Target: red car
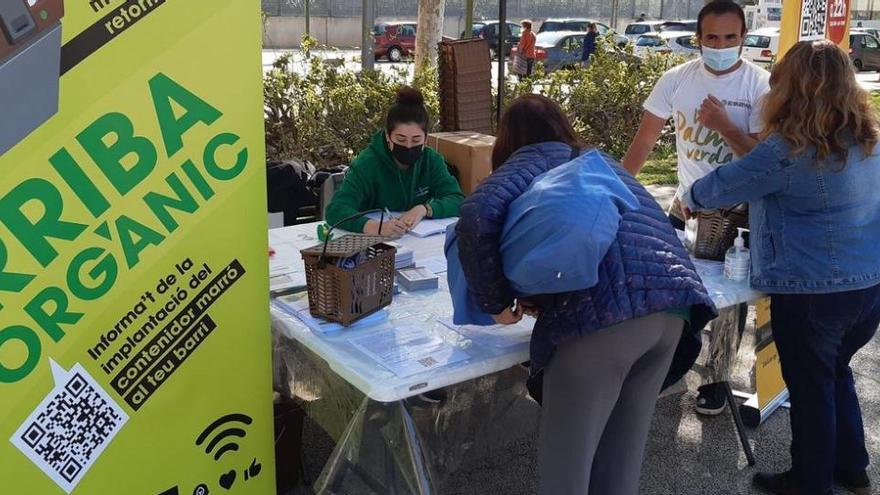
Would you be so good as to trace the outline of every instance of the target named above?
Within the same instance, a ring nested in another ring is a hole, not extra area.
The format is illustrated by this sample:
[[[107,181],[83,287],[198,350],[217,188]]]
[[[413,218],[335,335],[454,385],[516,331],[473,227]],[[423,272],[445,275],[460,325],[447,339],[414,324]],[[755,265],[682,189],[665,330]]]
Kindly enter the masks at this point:
[[[414,52],[415,48],[416,28],[416,23],[410,22],[389,22],[375,25],[373,30],[374,44],[374,54],[376,61],[382,58],[386,58],[391,62],[400,62],[405,57],[411,56]]]

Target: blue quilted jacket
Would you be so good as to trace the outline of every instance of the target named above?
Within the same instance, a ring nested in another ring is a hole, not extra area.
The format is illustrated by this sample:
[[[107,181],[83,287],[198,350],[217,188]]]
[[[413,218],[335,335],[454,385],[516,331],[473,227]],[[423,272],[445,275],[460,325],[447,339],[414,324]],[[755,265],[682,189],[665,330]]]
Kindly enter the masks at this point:
[[[533,376],[548,364],[558,345],[564,345],[566,338],[584,335],[629,320],[668,310],[690,309],[690,330],[682,336],[667,384],[677,380],[693,365],[700,348],[698,331],[718,314],[689,257],[664,212],[644,187],[610,157],[603,155],[624,183],[639,200],[639,209],[623,214],[616,240],[600,263],[598,283],[590,289],[530,298],[541,310],[533,333],[530,350]],[[513,304],[514,292],[504,275],[500,250],[501,235],[510,204],[527,190],[534,178],[570,160],[573,150],[565,143],[547,142],[521,148],[501,167],[481,184],[462,205],[457,230],[460,258],[469,289],[483,312],[498,314]]]

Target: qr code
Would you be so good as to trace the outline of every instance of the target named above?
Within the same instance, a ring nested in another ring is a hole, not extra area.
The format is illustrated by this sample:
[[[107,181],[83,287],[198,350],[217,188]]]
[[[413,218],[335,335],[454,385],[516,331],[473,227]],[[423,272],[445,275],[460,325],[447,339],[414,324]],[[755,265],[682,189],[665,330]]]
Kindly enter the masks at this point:
[[[827,0],[803,0],[802,7],[800,29],[800,40],[805,40],[824,39],[826,35],[827,9]]]
[[[419,360],[418,361],[423,367],[427,368],[432,367],[437,365],[438,363],[435,358],[428,356],[430,357],[426,357]]]
[[[78,364],[68,372],[59,369],[61,373],[55,373],[56,386],[44,399],[13,436],[11,442],[67,493],[72,491],[128,419],[127,415],[118,405],[85,370]]]

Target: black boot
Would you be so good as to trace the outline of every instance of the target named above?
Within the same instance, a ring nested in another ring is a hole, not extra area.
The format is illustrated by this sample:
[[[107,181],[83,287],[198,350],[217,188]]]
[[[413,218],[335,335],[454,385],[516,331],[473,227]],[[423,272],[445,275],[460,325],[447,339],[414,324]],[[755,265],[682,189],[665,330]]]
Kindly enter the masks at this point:
[[[753,484],[766,492],[776,495],[802,495],[803,491],[791,471],[781,473],[757,473],[753,479]]]
[[[834,478],[836,483],[842,487],[856,495],[871,495],[871,483],[866,471],[861,471],[854,473],[844,473],[840,472],[836,473]]]

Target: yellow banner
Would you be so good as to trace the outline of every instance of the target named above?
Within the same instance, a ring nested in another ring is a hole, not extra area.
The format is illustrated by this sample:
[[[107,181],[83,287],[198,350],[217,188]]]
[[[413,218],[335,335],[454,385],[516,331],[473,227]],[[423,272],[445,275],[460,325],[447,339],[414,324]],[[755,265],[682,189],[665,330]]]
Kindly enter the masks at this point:
[[[780,34],[779,55],[780,59],[797,42],[805,40],[828,39],[833,41],[845,49],[849,48],[850,0],[789,0],[784,3]]]
[[[0,0],[0,331],[0,473],[4,494],[265,494],[274,493],[270,339],[269,335],[264,140],[262,119],[260,3],[253,1],[181,0]]]

